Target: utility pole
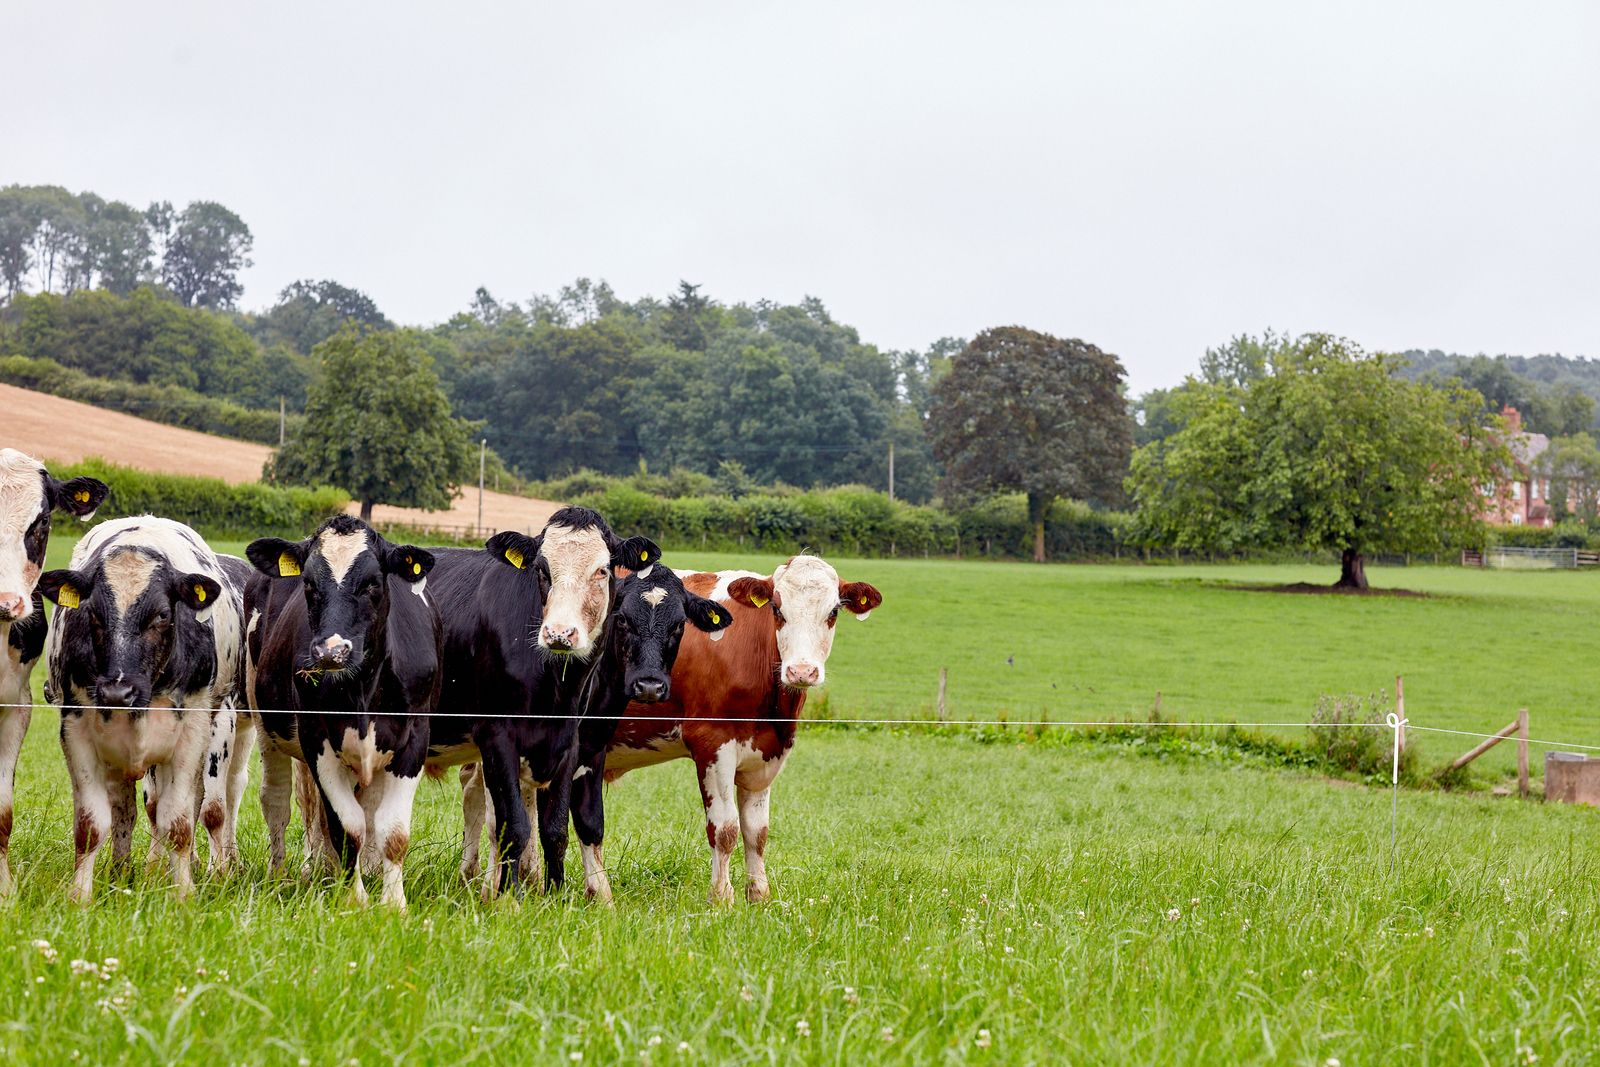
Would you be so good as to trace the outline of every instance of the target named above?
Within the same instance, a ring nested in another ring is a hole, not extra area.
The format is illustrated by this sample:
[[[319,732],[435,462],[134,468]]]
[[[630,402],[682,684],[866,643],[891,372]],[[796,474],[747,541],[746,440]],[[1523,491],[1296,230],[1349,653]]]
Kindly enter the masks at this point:
[[[286,409],[284,396],[280,395],[280,418],[279,439],[278,444],[280,449],[285,445],[285,438]]]
[[[481,534],[484,528],[484,496],[486,449],[486,438],[480,440],[480,465],[477,531]]]
[[[888,446],[888,496],[891,503],[895,499],[894,482],[894,444],[891,439]]]

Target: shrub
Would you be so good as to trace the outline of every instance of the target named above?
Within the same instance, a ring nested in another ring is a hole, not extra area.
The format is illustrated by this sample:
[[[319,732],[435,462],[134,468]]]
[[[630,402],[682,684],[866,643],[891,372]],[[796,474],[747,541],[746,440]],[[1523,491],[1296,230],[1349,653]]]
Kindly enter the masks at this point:
[[[260,443],[277,444],[279,431],[279,412],[245,407],[174,385],[142,384],[130,381],[98,378],[42,357],[0,356],[0,382],[191,430]],[[298,414],[287,417],[288,433],[294,433],[303,417]]]
[[[1394,732],[1386,726],[1386,715],[1391,709],[1386,698],[1376,694],[1364,698],[1357,696],[1324,696],[1319,698],[1313,713],[1307,744],[1323,764],[1333,769],[1357,774],[1369,780],[1392,780]],[[1402,781],[1409,783],[1416,778],[1416,754],[1414,745],[1401,751],[1400,772]]]
[[[159,515],[188,524],[208,538],[244,539],[264,536],[303,538],[328,516],[344,511],[350,499],[344,492],[330,488],[285,488],[258,483],[230,484],[215,478],[149,473],[91,458],[75,465],[52,465],[52,474],[61,478],[89,475],[103,480],[111,487],[111,494],[96,514],[99,520],[142,514]]]

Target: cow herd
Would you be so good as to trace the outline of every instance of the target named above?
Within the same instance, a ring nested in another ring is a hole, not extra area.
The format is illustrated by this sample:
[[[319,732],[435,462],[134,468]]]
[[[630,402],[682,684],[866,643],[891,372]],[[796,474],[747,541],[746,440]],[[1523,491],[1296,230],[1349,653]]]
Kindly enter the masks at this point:
[[[791,750],[807,690],[822,683],[840,611],[865,618],[882,600],[871,584],[845,581],[820,557],[797,555],[770,574],[674,572],[648,537],[621,538],[592,509],[563,507],[536,537],[503,531],[477,550],[394,544],[356,517],[334,516],[301,542],[262,537],[249,545],[244,559],[216,553],[188,526],[152,515],[106,521],[78,541],[67,569],[43,571],[53,512],[89,519],[109,492],[95,479],[56,480],[33,458],[5,448],[0,451],[0,635],[8,654],[0,665],[0,896],[13,892],[9,856],[15,770],[30,717],[32,667],[46,657],[45,698],[61,706],[60,741],[71,779],[75,861],[69,896],[80,903],[92,899],[97,854],[109,840],[114,871],[130,864],[139,781],[151,830],[150,866],[165,860],[180,896],[193,892],[198,826],[206,830],[209,871],[223,877],[237,861],[237,820],[257,739],[262,763],[260,797],[273,873],[287,869],[287,824],[296,805],[305,825],[302,873],[344,869],[355,902],[366,903],[365,876],[380,877],[382,903],[405,907],[403,870],[418,782],[459,766],[464,816],[462,875],[482,879],[484,895],[521,891],[542,860],[545,889],[562,886],[570,822],[578,835],[586,896],[611,901],[604,854],[603,784],[639,767],[686,757],[694,762],[712,861],[711,900],[732,901],[731,855],[742,838],[748,900],[771,895],[765,867],[770,789]],[[496,848],[485,870],[477,852],[485,825]],[[42,599],[57,605],[48,626]]]

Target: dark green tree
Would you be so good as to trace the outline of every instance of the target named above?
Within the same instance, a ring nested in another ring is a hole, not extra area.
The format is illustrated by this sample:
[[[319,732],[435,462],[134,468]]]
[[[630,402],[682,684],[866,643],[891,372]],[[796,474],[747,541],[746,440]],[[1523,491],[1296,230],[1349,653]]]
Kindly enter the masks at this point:
[[[1325,335],[1307,335],[1272,356],[1262,375],[1247,382],[1191,383],[1176,394],[1182,430],[1136,451],[1128,483],[1142,533],[1153,542],[1206,551],[1232,551],[1240,548],[1334,550],[1342,556],[1338,588],[1366,589],[1365,557],[1374,551],[1423,552],[1474,540],[1481,529],[1482,486],[1494,484],[1511,460],[1479,395],[1456,384],[1440,387],[1398,377],[1396,356],[1368,355],[1350,342]]]
[[[217,309],[232,307],[243,290],[238,274],[252,263],[248,256],[254,242],[249,228],[238,215],[219,203],[208,201],[195,201],[174,215],[154,207],[150,214],[154,219],[170,218],[170,227],[162,232],[164,248],[161,270],[162,281],[183,305]]]
[[[307,280],[294,281],[280,292],[277,303],[266,312],[247,318],[247,328],[265,347],[280,342],[303,354],[308,354],[320,343],[336,334],[347,324],[353,324],[358,331],[394,329],[394,325],[382,313],[374,301],[366,293],[330,280]]]
[[[1082,340],[1057,338],[1021,327],[1000,327],[980,333],[951,363],[950,371],[934,386],[929,428],[934,452],[946,469],[944,492],[955,500],[1007,491],[1025,492],[1034,540],[1034,560],[1044,562],[1045,518],[1051,503],[1061,496],[1109,503],[1119,498],[1131,448],[1133,425],[1120,390],[1125,373],[1119,359]]]
[[[303,427],[268,463],[265,479],[304,485],[333,485],[344,489],[360,502],[361,518],[370,522],[375,503],[437,510],[447,508],[459,485],[476,471],[476,455],[471,439],[473,424],[454,417],[421,342],[407,331],[361,333],[349,328],[319,345],[314,354],[322,366],[309,390]]]

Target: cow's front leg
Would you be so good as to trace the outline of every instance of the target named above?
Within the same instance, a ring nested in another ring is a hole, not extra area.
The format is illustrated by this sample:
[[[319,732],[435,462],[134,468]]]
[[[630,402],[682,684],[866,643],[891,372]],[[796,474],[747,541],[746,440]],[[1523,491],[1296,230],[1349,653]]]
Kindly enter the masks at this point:
[[[733,902],[734,897],[730,877],[731,855],[739,836],[739,824],[735,780],[737,769],[737,743],[730,740],[711,752],[693,752],[706,814],[706,832],[712,855],[710,900],[713,904]]]
[[[229,812],[228,787],[231,780],[231,760],[238,717],[236,711],[228,707],[207,715],[210,721],[201,777],[201,802],[199,818],[209,838],[208,871],[225,878],[232,858],[233,845],[229,840]]]
[[[570,768],[557,770],[548,787],[536,791],[536,804],[539,821],[540,840],[545,866],[544,888],[547,893],[553,893],[561,889],[564,883],[565,863],[568,846],[568,829],[570,818],[571,772]]]
[[[577,770],[572,785],[572,818],[584,867],[584,889],[586,897],[608,904],[612,903],[612,892],[602,856],[604,829],[603,782],[604,752]]]
[[[260,790],[260,801],[269,841],[269,874],[275,878],[283,875],[286,863],[286,832],[290,814],[294,769],[294,759],[264,740],[262,747],[262,780]]]
[[[143,804],[151,830],[151,834],[145,861],[145,877],[152,877],[159,871],[162,860],[161,842],[156,830],[160,784],[155,769],[151,768],[143,778]]]
[[[12,896],[14,884],[9,865],[9,841],[13,827],[15,770],[31,717],[31,709],[26,707],[0,709],[0,898]],[[28,697],[25,693],[16,703],[27,703]]]
[[[768,838],[770,786],[756,790],[748,790],[741,785],[738,789],[738,801],[747,879],[746,894],[749,902],[763,902],[770,898],[771,893],[765,866],[764,853]]]
[[[101,765],[89,735],[92,726],[85,721],[83,713],[64,713],[61,731],[61,742],[70,777],[74,809],[73,837],[75,850],[74,871],[67,896],[74,904],[87,905],[92,901],[95,857],[110,831],[111,814],[106,772]]]
[[[109,775],[107,779],[107,791],[111,817],[112,858],[111,867],[114,878],[130,873],[132,844],[132,838],[138,815],[137,781],[128,779],[126,775]]]
[[[479,744],[484,782],[491,801],[496,828],[495,887],[500,893],[510,889],[519,899],[523,891],[518,859],[529,844],[532,828],[521,794],[519,783],[520,760],[509,742],[501,738],[487,738]],[[486,884],[485,899],[492,897],[494,891]]]
[[[179,899],[188,899],[194,893],[193,868],[195,857],[195,814],[197,809],[198,787],[210,732],[210,714],[192,709],[183,716],[180,735],[169,760],[153,769],[158,792],[154,834],[166,848],[172,877]]]
[[[379,853],[382,871],[382,887],[381,903],[405,910],[406,906],[403,878],[403,863],[409,847],[410,827],[414,798],[421,776],[399,777],[385,771],[378,776],[384,785],[372,817],[372,845]]]
[[[336,853],[341,856],[345,868],[352,880],[351,899],[356,906],[365,907],[369,902],[359,861],[361,849],[367,835],[367,820],[365,811],[355,793],[355,779],[353,774],[338,758],[329,742],[325,741],[315,759],[314,772],[323,800],[329,834]]]
[[[481,844],[486,818],[486,808],[488,800],[479,766],[476,762],[461,765],[459,772],[459,779],[462,789],[462,801],[464,824],[460,875],[469,885],[482,871],[480,853]]]

